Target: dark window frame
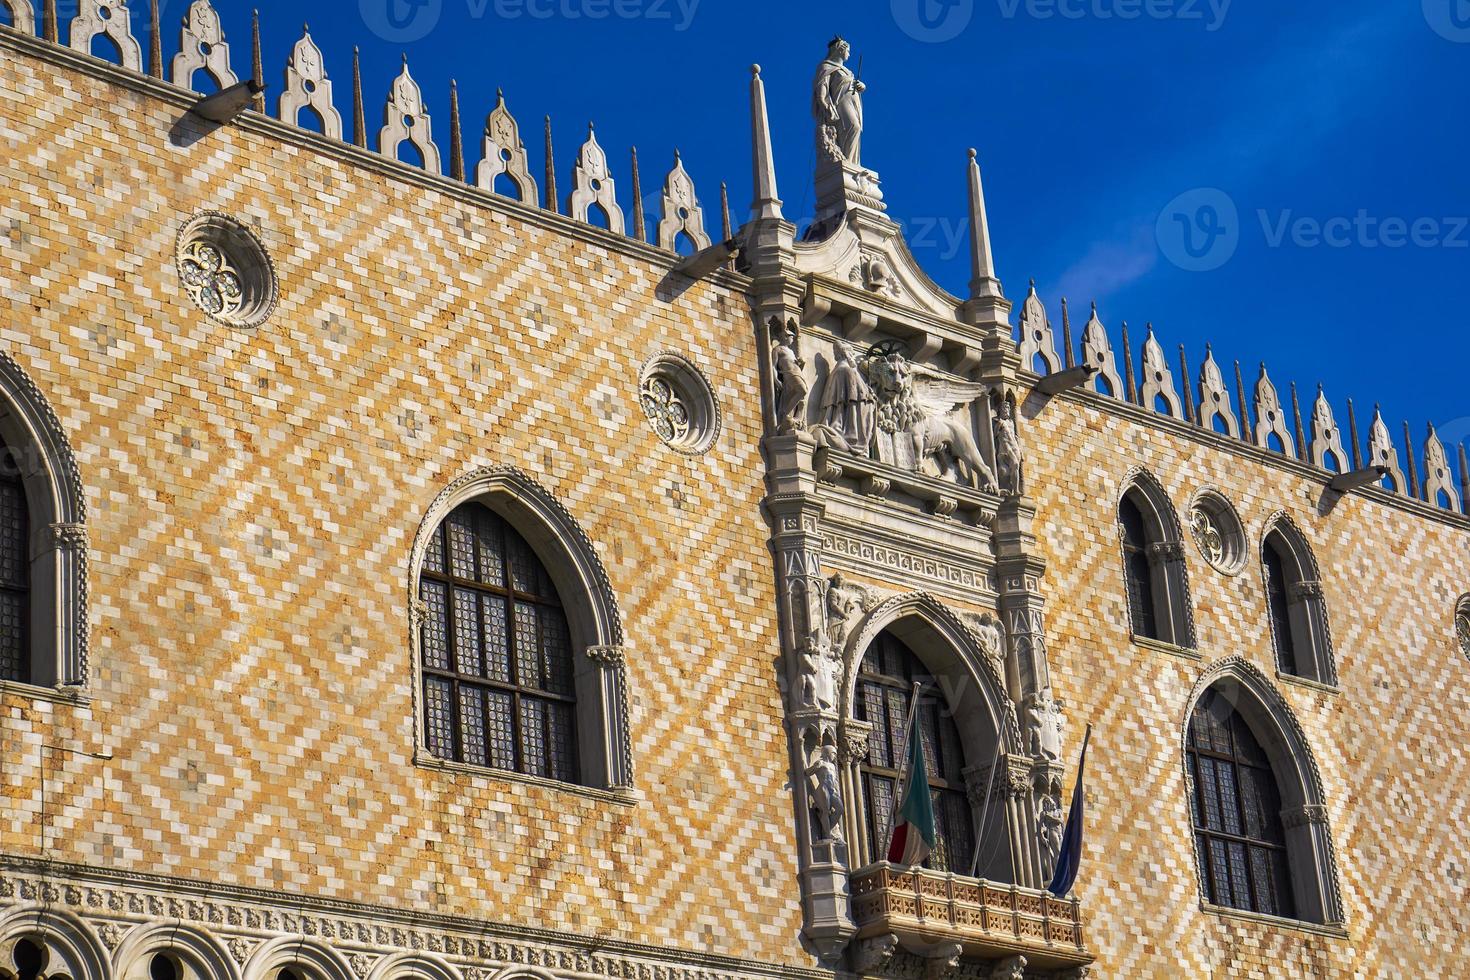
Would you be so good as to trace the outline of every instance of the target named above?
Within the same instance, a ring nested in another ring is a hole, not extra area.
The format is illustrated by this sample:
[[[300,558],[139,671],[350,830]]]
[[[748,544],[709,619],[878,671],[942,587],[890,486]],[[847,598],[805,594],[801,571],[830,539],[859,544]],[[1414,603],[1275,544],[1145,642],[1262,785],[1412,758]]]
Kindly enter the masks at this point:
[[[1154,589],[1154,569],[1148,552],[1149,540],[1145,510],[1133,497],[1133,491],[1128,491],[1121,499],[1118,510],[1118,519],[1123,531],[1122,544],[1125,572],[1125,581],[1131,629],[1135,636],[1161,641],[1161,633]]]
[[[419,597],[428,604],[428,592],[437,586],[443,590],[442,617],[443,654],[448,668],[432,664],[429,656],[432,604],[426,612],[420,638],[421,689],[424,700],[424,735],[426,748],[435,757],[492,771],[509,772],[573,784],[582,781],[577,739],[577,703],[570,631],[562,601],[540,558],[510,523],[481,502],[471,501],[456,508],[435,529],[420,570]],[[480,673],[462,672],[456,641],[459,619],[456,593],[471,593],[479,611],[473,627]],[[529,606],[537,611],[538,649],[533,653],[539,675],[532,684],[520,676],[524,660],[515,617],[517,606]],[[469,518],[473,529],[473,578],[454,573],[447,530],[453,521]],[[497,765],[494,760],[492,695],[509,698],[511,765]],[[490,676],[490,648],[484,611],[486,599],[503,604],[504,613],[497,633],[509,680]],[[436,682],[449,685],[447,724],[452,745],[448,756],[439,751],[429,690]],[[471,759],[466,751],[465,691],[479,692],[482,702],[478,728],[486,760]],[[545,611],[560,621],[560,665],[566,673],[556,691],[550,688],[554,665],[546,660]],[[485,557],[481,534],[488,528],[498,535],[499,584],[486,580]],[[561,736],[562,766],[557,763],[557,735],[553,723],[553,705],[565,706],[565,733]],[[512,566],[517,551],[532,582],[531,590],[517,587]],[[526,732],[526,704],[540,704],[539,734]],[[532,746],[539,748],[538,759],[528,759]],[[528,746],[527,734],[540,735]]]
[[[6,534],[0,533],[0,547],[9,549],[13,544],[19,551],[13,564],[20,574],[15,580],[0,579],[0,594],[18,599],[17,635],[13,637],[0,636],[0,645],[12,648],[0,650],[0,680],[29,684],[32,674],[31,623],[31,584],[30,562],[31,510],[24,479],[17,464],[19,456],[0,440],[0,488],[0,492],[14,493],[19,503],[20,521],[17,541],[11,542]],[[14,658],[13,670],[8,661]]]

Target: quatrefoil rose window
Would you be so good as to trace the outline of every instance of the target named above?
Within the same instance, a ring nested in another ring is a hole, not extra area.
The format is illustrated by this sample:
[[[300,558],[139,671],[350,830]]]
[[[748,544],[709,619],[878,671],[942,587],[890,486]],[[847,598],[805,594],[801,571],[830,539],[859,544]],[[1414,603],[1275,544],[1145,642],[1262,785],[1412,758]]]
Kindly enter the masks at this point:
[[[1470,659],[1470,599],[1467,599],[1462,605],[1455,618],[1455,629],[1461,651],[1467,659]]]
[[[1189,513],[1189,523],[1191,534],[1201,554],[1212,567],[1227,574],[1237,574],[1243,566],[1246,548],[1243,529],[1233,507],[1222,497],[1212,491],[1204,491],[1198,496]]]
[[[662,441],[675,450],[688,455],[698,455],[707,451],[717,436],[720,424],[720,413],[710,383],[694,364],[678,354],[667,352],[659,355],[646,365],[640,375],[639,400],[650,426]]]
[[[229,216],[215,212],[206,212],[191,220],[179,234],[176,259],[181,283],[185,292],[196,305],[212,318],[231,326],[252,327],[259,325],[270,315],[277,301],[278,288],[271,262],[261,242],[248,228]]]

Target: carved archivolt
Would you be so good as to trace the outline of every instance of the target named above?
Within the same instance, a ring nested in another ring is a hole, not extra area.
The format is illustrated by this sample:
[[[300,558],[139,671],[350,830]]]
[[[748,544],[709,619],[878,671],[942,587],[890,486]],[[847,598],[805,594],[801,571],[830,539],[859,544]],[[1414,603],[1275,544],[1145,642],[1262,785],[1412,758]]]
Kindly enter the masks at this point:
[[[71,980],[110,980],[111,974],[107,950],[91,927],[69,911],[51,907],[50,903],[29,903],[8,909],[0,918],[0,950],[10,951],[19,940],[26,939],[44,947],[47,976],[67,977]]]
[[[380,959],[366,976],[365,980],[464,980],[462,972],[436,955],[415,951],[398,953]]]
[[[1272,760],[1282,798],[1283,812],[1295,812],[1296,825],[1322,828],[1311,855],[1301,852],[1307,845],[1299,844],[1291,859],[1314,862],[1311,871],[1321,888],[1321,920],[1331,925],[1342,922],[1343,912],[1336,856],[1329,824],[1321,773],[1305,732],[1290,705],[1257,665],[1243,657],[1235,656],[1216,662],[1201,675],[1187,698],[1179,736],[1180,756],[1185,778],[1184,806],[1194,799],[1193,776],[1188,765],[1189,729],[1195,706],[1206,691],[1218,685],[1245,718]],[[1203,886],[1203,866],[1194,847],[1197,874]]]
[[[345,957],[328,945],[297,936],[284,936],[265,943],[255,950],[243,970],[243,980],[274,980],[280,970],[288,968],[303,969],[314,980],[356,980],[351,967]]]
[[[89,648],[87,511],[80,469],[60,419],[31,377],[9,354],[0,351],[0,433],[11,452],[19,454],[32,522],[52,527],[52,547],[37,558],[32,570],[32,640],[45,661],[33,675],[33,681],[63,684],[83,684],[87,681]]]
[[[219,941],[204,931],[178,922],[158,922],[132,928],[121,941],[113,955],[115,980],[150,980],[151,960],[155,954],[166,953],[178,964],[179,980],[240,980],[240,971],[235,961]]]

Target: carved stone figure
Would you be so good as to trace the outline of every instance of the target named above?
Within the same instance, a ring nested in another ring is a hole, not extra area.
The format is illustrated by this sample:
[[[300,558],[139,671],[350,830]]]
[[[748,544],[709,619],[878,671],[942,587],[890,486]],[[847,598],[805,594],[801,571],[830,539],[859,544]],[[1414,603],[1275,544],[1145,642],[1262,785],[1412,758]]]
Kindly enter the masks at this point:
[[[804,375],[805,362],[799,355],[796,348],[797,339],[795,326],[785,327],[773,323],[773,338],[776,343],[772,353],[773,364],[776,377],[776,404],[778,431],[785,433],[805,428],[805,416],[809,385]]]
[[[1025,956],[1016,955],[998,962],[993,969],[991,974],[992,980],[1024,980],[1026,967],[1028,962]]]
[[[829,580],[826,604],[828,636],[833,650],[840,652],[845,646],[854,617],[865,608],[870,599],[869,591],[863,587],[848,583],[839,572]]]
[[[905,436],[911,443],[914,469],[919,469],[925,459],[933,460],[942,475],[955,475],[964,483],[991,492],[996,490],[995,474],[982,457],[973,437],[970,420],[963,414],[969,404],[989,390],[985,385],[952,380],[919,365],[911,364],[898,350],[886,353],[876,352],[866,360],[868,378],[878,400],[877,425],[880,431]]]
[[[845,64],[850,55],[850,47],[840,36],[829,42],[828,54],[818,67],[814,83],[813,100],[813,114],[817,124],[818,151],[828,160],[850,164],[855,167],[860,165],[860,145],[863,126],[863,110],[861,96],[866,87]]]
[[[1031,754],[1043,756],[1050,760],[1059,760],[1061,752],[1061,729],[1060,706],[1052,697],[1049,689],[1044,689],[1027,700],[1026,716],[1028,747]]]
[[[978,639],[982,650],[989,659],[999,662],[1004,659],[1004,635],[999,621],[988,612],[979,615],[965,614],[965,620]]]
[[[993,423],[996,465],[1000,489],[1003,494],[1014,496],[1023,492],[1023,456],[1010,401],[1003,398],[999,402],[996,418]]]
[[[840,435],[850,451],[865,456],[869,451],[875,425],[876,398],[871,387],[844,344],[838,343],[835,350],[835,361],[826,383],[822,399],[823,418],[826,425]]]
[[[837,690],[841,668],[841,660],[824,642],[809,642],[802,650],[803,669],[802,700],[804,705],[818,707],[824,710],[834,710],[836,706]]]
[[[1062,842],[1064,823],[1064,816],[1061,808],[1056,799],[1049,795],[1043,797],[1039,820],[1039,838],[1043,869],[1048,877],[1054,873]]]
[[[823,839],[841,842],[843,838],[842,827],[844,808],[840,790],[835,747],[825,743],[815,750],[805,771],[809,784],[811,801],[819,819]]]

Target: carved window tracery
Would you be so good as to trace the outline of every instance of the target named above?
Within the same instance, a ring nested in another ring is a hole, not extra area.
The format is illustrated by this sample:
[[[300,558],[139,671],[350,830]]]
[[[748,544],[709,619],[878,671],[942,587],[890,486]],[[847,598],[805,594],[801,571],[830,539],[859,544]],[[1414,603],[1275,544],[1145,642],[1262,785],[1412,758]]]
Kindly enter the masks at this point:
[[[456,508],[437,530],[426,553],[420,576],[420,595],[426,607],[422,633],[425,735],[428,750],[438,758],[569,782],[578,780],[575,726],[575,686],[570,633],[561,600],[547,572],[523,538],[500,517],[482,504],[471,502]]]
[[[648,363],[640,374],[639,401],[646,418],[657,436],[671,448],[686,455],[698,455],[707,451],[717,437],[720,424],[720,412],[710,383],[693,363],[678,354],[664,352]]]
[[[1455,630],[1460,650],[1465,657],[1470,661],[1470,595],[1461,600],[1455,619]]]
[[[968,874],[973,855],[972,813],[964,787],[962,772],[964,764],[960,735],[941,692],[934,688],[929,670],[908,647],[888,633],[882,633],[867,649],[860,664],[855,712],[858,719],[871,725],[866,759],[860,768],[870,853],[879,858],[886,855],[901,786],[901,769],[907,754],[906,726],[914,681],[929,682],[921,690],[917,713],[922,734],[936,825],[936,847],[924,866],[937,870]]]
[[[1213,491],[1204,491],[1198,497],[1189,512],[1189,526],[1191,534],[1201,554],[1212,567],[1227,574],[1235,574],[1241,570],[1245,557],[1245,538],[1243,528],[1234,510],[1225,499]]]
[[[177,245],[176,261],[182,287],[191,301],[212,318],[231,326],[252,327],[259,325],[270,315],[277,301],[278,288],[272,265],[263,245],[248,228],[226,215],[208,212],[189,222],[181,232]]]
[[[1193,821],[1207,900],[1216,905],[1275,916],[1293,917],[1295,912],[1285,830],[1281,816],[1282,800],[1268,756],[1240,713],[1218,691],[1209,690],[1200,698],[1191,721],[1188,742],[1188,757],[1194,784]]]

